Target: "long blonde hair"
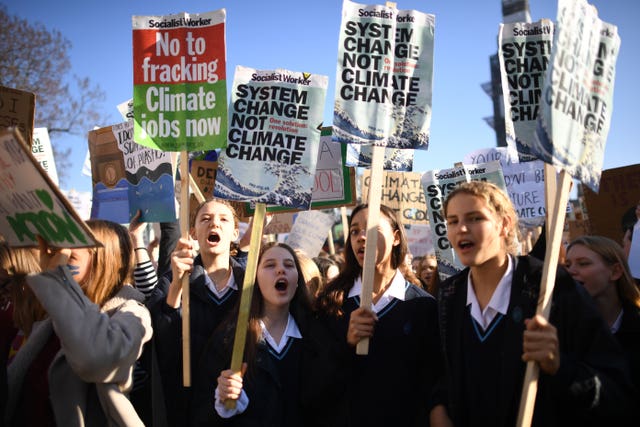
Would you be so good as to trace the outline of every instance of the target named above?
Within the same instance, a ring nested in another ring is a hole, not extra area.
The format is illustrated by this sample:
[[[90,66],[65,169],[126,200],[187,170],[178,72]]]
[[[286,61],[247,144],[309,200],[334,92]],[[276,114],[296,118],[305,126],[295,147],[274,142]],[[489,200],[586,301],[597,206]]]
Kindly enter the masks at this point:
[[[89,220],[87,223],[97,240],[101,243],[103,247],[92,248],[92,263],[89,278],[80,284],[89,299],[100,306],[115,295],[126,283],[132,283],[132,274],[134,266],[133,246],[127,229],[119,224],[110,221],[100,220]]]

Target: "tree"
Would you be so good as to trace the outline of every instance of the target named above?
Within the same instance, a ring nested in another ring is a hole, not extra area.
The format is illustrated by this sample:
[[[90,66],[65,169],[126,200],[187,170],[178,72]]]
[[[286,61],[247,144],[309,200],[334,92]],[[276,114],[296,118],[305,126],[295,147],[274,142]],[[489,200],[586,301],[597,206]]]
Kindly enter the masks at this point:
[[[48,30],[42,23],[35,23],[9,14],[5,5],[0,5],[0,81],[0,85],[36,93],[35,127],[46,127],[51,137],[60,182],[63,182],[70,165],[70,148],[64,150],[54,144],[56,135],[65,134],[82,134],[101,121],[100,105],[106,96],[99,86],[92,84],[88,77],[70,76],[71,64],[68,53],[71,43],[57,30]],[[69,87],[72,81],[74,90]]]

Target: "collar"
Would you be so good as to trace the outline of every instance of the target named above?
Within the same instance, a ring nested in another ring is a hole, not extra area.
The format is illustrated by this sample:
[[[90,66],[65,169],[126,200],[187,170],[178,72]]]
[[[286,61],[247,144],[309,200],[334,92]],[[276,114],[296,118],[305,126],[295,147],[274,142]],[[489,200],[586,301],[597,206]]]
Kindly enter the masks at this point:
[[[223,297],[227,293],[229,289],[238,290],[238,287],[235,281],[233,271],[232,269],[229,278],[224,286],[219,292],[213,281],[205,271],[205,284],[210,291],[219,298]]]
[[[389,287],[385,291],[377,303],[372,305],[372,308],[375,313],[379,312],[387,306],[393,299],[397,299],[401,301],[405,301],[405,295],[406,281],[400,270],[396,270],[396,273],[393,278]],[[349,292],[348,296],[349,298],[353,297],[360,296],[362,289],[362,277],[360,276],[355,280],[353,285]]]
[[[612,334],[613,334],[617,333],[621,326],[622,321],[624,312],[624,308],[623,310],[622,308],[619,314],[614,322],[611,326],[610,329]]]
[[[287,325],[279,343],[277,343],[267,329],[265,325],[262,320],[259,320],[262,331],[262,336],[274,350],[279,353],[283,350],[290,338],[296,338],[301,339],[302,337],[301,333],[295,320],[289,312],[288,316]]]
[[[507,269],[500,280],[487,306],[482,311],[472,284],[472,279],[469,271],[467,282],[467,306],[471,305],[471,315],[485,331],[498,313],[502,314],[506,314],[509,306],[511,291],[511,284],[514,272],[514,263],[510,254],[509,256]]]

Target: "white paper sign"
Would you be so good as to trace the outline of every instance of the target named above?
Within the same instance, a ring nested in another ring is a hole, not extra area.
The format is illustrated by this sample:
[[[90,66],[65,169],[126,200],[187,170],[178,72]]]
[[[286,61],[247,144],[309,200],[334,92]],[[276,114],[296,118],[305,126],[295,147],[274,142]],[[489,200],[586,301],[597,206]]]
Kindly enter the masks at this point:
[[[312,258],[318,255],[323,245],[334,222],[334,217],[321,211],[315,210],[304,211],[297,214],[292,228],[287,238],[286,243],[292,247],[302,250],[308,256]]]
[[[33,141],[31,149],[33,155],[55,184],[59,186],[59,181],[52,147],[47,128],[34,128],[33,137]]]

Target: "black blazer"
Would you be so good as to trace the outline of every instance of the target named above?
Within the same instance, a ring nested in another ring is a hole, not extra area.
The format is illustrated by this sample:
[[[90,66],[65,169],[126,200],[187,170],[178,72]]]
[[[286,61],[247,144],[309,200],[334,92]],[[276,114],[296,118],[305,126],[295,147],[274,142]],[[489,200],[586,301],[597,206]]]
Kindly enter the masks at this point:
[[[561,366],[555,376],[548,376],[541,372],[533,421],[536,426],[590,425],[622,425],[630,418],[630,397],[632,388],[628,380],[628,367],[621,350],[584,289],[576,284],[561,266],[557,272],[549,321],[557,328],[560,347]],[[495,356],[501,359],[501,382],[495,409],[501,416],[501,426],[514,426],[517,417],[519,398],[512,399],[514,393],[520,396],[526,364],[521,360],[524,320],[534,315],[541,281],[542,262],[530,256],[518,257],[513,277],[502,353]],[[464,349],[462,335],[466,306],[468,268],[442,282],[439,291],[439,322],[448,375],[449,400],[448,411],[456,427],[464,427],[468,423],[463,423],[465,408],[461,406],[464,381],[461,368]]]

